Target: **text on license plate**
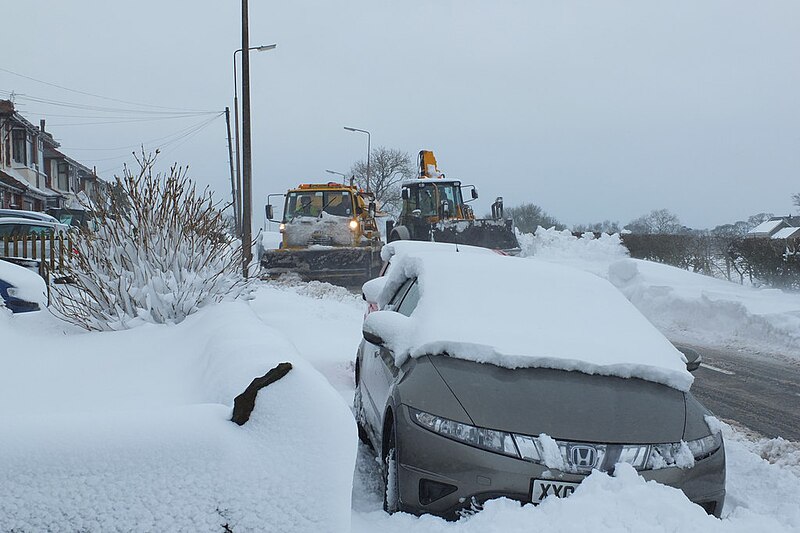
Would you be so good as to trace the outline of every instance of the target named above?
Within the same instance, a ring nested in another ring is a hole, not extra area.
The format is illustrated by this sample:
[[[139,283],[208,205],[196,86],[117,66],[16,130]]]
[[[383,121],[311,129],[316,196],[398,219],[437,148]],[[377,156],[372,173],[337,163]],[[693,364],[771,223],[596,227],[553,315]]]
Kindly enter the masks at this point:
[[[537,479],[533,481],[532,500],[534,503],[540,502],[547,497],[558,497],[563,498],[572,494],[579,483],[562,482],[550,480],[539,480]]]

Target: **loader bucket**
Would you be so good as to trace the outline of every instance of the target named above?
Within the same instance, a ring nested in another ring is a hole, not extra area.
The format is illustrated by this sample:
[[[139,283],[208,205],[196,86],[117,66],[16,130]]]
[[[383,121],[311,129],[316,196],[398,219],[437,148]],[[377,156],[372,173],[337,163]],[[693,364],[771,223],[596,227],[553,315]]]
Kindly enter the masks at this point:
[[[262,271],[268,278],[274,278],[286,273],[295,273],[305,281],[317,280],[345,287],[351,289],[358,288],[365,282],[379,275],[382,264],[379,247],[332,247],[315,249],[279,249],[266,251],[261,260]]]
[[[520,248],[510,220],[496,219],[476,219],[474,220],[444,220],[433,225],[431,229],[432,240],[439,242],[448,242],[483,247],[503,251],[514,256],[519,253]]]

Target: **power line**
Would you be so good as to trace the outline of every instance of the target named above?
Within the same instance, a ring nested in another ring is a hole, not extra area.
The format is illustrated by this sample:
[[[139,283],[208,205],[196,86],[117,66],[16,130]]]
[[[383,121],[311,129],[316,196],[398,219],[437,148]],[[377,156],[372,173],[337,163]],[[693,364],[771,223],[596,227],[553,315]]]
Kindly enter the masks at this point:
[[[53,83],[45,81],[25,75],[0,67],[0,71],[32,81],[74,93],[110,101],[143,107],[146,107],[158,109],[169,109],[181,111],[202,112],[198,110],[192,110],[173,108],[150,104],[145,104],[118,99],[86,92],[70,88]]]

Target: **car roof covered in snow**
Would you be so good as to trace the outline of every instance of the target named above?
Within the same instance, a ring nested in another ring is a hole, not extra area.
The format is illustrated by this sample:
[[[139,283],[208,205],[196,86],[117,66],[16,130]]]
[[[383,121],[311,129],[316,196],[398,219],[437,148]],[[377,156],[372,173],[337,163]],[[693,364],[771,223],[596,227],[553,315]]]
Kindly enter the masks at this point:
[[[409,357],[445,353],[454,357],[511,368],[538,367],[580,371],[585,373],[639,378],[667,385],[680,390],[688,390],[694,378],[686,369],[684,356],[609,282],[590,273],[532,259],[524,259],[493,254],[450,254],[419,252],[404,254],[390,272],[380,299],[387,301],[408,278],[417,278],[421,299],[409,318],[391,311],[373,313],[365,320],[365,328],[381,336],[395,355],[397,364],[402,364]]]
[[[475,254],[497,254],[497,251],[486,248],[474,246],[449,243],[423,241],[399,240],[388,243],[381,248],[381,256],[382,260],[387,261],[396,256],[405,255],[410,253],[439,252],[459,252]]]

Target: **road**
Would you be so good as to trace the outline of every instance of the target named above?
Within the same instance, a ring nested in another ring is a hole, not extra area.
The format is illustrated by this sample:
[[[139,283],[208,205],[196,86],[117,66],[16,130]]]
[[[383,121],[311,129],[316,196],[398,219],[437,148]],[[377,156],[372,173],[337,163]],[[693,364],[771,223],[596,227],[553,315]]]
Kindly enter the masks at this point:
[[[703,365],[694,372],[695,380],[692,389],[694,395],[720,418],[735,421],[769,438],[780,436],[788,440],[800,441],[800,361],[778,357],[693,346],[703,357]]]

